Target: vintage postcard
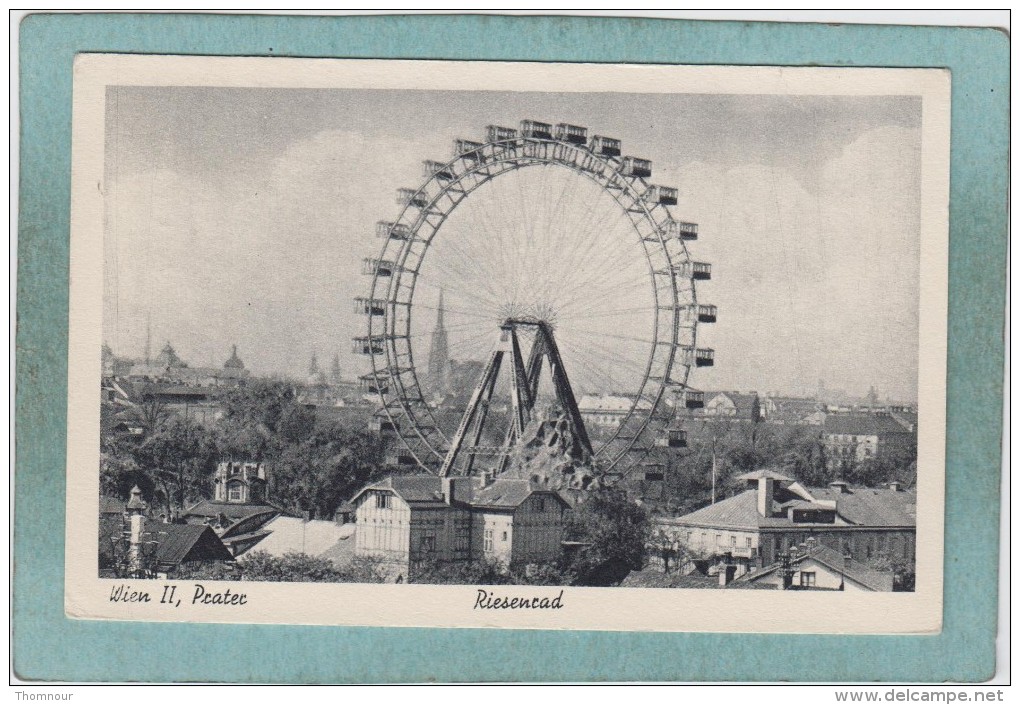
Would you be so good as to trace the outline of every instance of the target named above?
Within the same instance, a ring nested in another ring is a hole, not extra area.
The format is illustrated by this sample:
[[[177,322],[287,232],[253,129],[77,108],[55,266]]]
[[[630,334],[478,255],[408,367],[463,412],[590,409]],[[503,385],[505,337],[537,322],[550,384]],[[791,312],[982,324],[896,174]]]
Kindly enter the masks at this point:
[[[74,72],[65,610],[71,618],[154,621],[658,631],[931,634],[942,626],[950,74],[938,69],[801,68],[203,57],[80,54]]]

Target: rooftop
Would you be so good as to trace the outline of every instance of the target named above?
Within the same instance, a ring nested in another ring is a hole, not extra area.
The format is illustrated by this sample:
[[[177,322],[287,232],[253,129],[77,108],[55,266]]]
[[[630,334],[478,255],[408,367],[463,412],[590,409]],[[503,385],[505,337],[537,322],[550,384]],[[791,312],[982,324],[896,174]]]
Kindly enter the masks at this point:
[[[823,501],[835,502],[837,515],[850,525],[862,526],[893,527],[916,526],[916,491],[910,490],[852,488],[845,492],[830,488],[805,488],[811,498],[804,506],[819,508],[814,502]],[[810,521],[794,523],[786,515],[763,517],[757,511],[757,489],[750,489],[677,518],[684,523],[723,528],[752,530],[764,528],[775,528],[811,525]],[[791,495],[784,497],[780,488],[773,504],[773,509],[781,507],[783,502],[800,500],[805,501],[802,497]]]
[[[852,414],[831,414],[827,415],[823,424],[823,431],[828,434],[855,435],[906,434],[910,432],[906,427],[891,416],[883,413]]]

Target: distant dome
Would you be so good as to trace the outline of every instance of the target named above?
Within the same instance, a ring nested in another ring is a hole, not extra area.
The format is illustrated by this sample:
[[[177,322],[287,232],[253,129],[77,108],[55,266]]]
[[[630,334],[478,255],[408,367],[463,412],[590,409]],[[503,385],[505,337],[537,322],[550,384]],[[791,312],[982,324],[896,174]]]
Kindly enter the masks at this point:
[[[168,341],[154,362],[154,366],[165,368],[184,368],[188,366],[176,353],[169,341]]]
[[[237,353],[237,346],[233,344],[231,357],[224,363],[224,369],[245,369],[244,363],[239,357]]]

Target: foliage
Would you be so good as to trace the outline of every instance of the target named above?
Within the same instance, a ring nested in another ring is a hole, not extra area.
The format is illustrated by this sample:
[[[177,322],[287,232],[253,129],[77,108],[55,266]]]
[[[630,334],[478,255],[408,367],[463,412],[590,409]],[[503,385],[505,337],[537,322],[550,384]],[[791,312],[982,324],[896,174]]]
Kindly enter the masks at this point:
[[[663,572],[668,573],[678,571],[685,565],[694,560],[702,559],[707,557],[704,551],[699,552],[691,550],[688,545],[677,537],[670,535],[661,529],[652,531],[646,544],[646,558],[657,561]]]
[[[408,583],[467,585],[500,585],[511,584],[511,577],[499,562],[483,561],[459,562],[453,563],[430,560],[423,560],[412,565],[408,577]]]
[[[911,592],[915,591],[916,567],[914,561],[909,561],[893,559],[883,556],[868,561],[870,568],[885,572],[890,570],[893,574],[893,592]]]
[[[649,539],[650,525],[647,513],[643,508],[628,499],[625,492],[609,488],[605,488],[593,492],[582,502],[577,505],[571,514],[567,529],[567,539],[582,543],[584,547],[574,555],[566,567],[574,576],[575,584],[597,586],[617,585],[630,571],[643,569],[645,546]]]
[[[241,579],[242,574],[240,565],[234,562],[222,561],[201,561],[184,563],[180,564],[174,572],[168,577],[179,580],[211,580],[234,581]]]
[[[506,566],[499,562],[486,560],[466,562],[447,563],[430,560],[416,563],[410,570],[408,582],[425,584],[472,585],[519,585],[552,586],[572,584],[573,576],[559,567],[552,565],[529,566],[521,565]]]
[[[138,484],[145,499],[172,517],[193,502],[212,495],[212,478],[217,462],[228,458],[269,462],[269,495],[273,501],[296,513],[307,513],[310,518],[332,518],[337,508],[365,484],[379,477],[383,464],[383,444],[376,434],[335,421],[318,421],[314,411],[297,402],[292,385],[276,380],[255,379],[224,392],[220,399],[225,413],[214,428],[205,428],[154,403],[139,408],[138,414],[150,417],[142,437],[129,437],[113,433],[103,433],[100,472],[102,493],[126,499],[132,486]]]
[[[355,559],[347,566],[339,567],[327,559],[311,556],[297,552],[286,553],[281,557],[275,557],[264,551],[255,551],[245,555],[239,562],[242,580],[250,581],[293,582],[343,582],[376,583],[383,582],[383,576],[376,563],[369,559]]]
[[[168,516],[175,515],[191,502],[210,495],[210,484],[209,479],[214,469],[218,454],[213,436],[206,429],[190,420],[175,415],[147,434],[142,442],[132,448],[131,455],[136,467],[144,468],[156,490],[155,494],[162,499]]]
[[[316,426],[305,440],[284,445],[273,467],[271,493],[275,500],[301,512],[307,512],[310,518],[331,518],[338,507],[369,481],[376,479],[381,474],[383,446],[378,438],[362,430],[355,430],[336,421]]]

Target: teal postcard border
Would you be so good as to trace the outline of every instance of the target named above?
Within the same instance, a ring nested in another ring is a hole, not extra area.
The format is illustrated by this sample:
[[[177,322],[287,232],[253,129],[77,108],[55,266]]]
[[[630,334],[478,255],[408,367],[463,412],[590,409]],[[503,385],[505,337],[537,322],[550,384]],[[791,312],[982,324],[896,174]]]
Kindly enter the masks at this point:
[[[993,29],[725,22],[575,17],[427,16],[335,17],[217,15],[35,14],[20,25],[20,202],[17,282],[16,455],[12,648],[16,675],[26,680],[107,681],[315,682],[773,680],[810,681],[970,681],[990,679],[995,672],[1006,273],[1009,64],[1009,37]],[[93,622],[66,619],[63,608],[69,213],[72,62],[77,52],[169,53],[219,55],[707,64],[944,67],[952,70],[951,211],[944,631],[937,636],[848,636],[413,629]]]

